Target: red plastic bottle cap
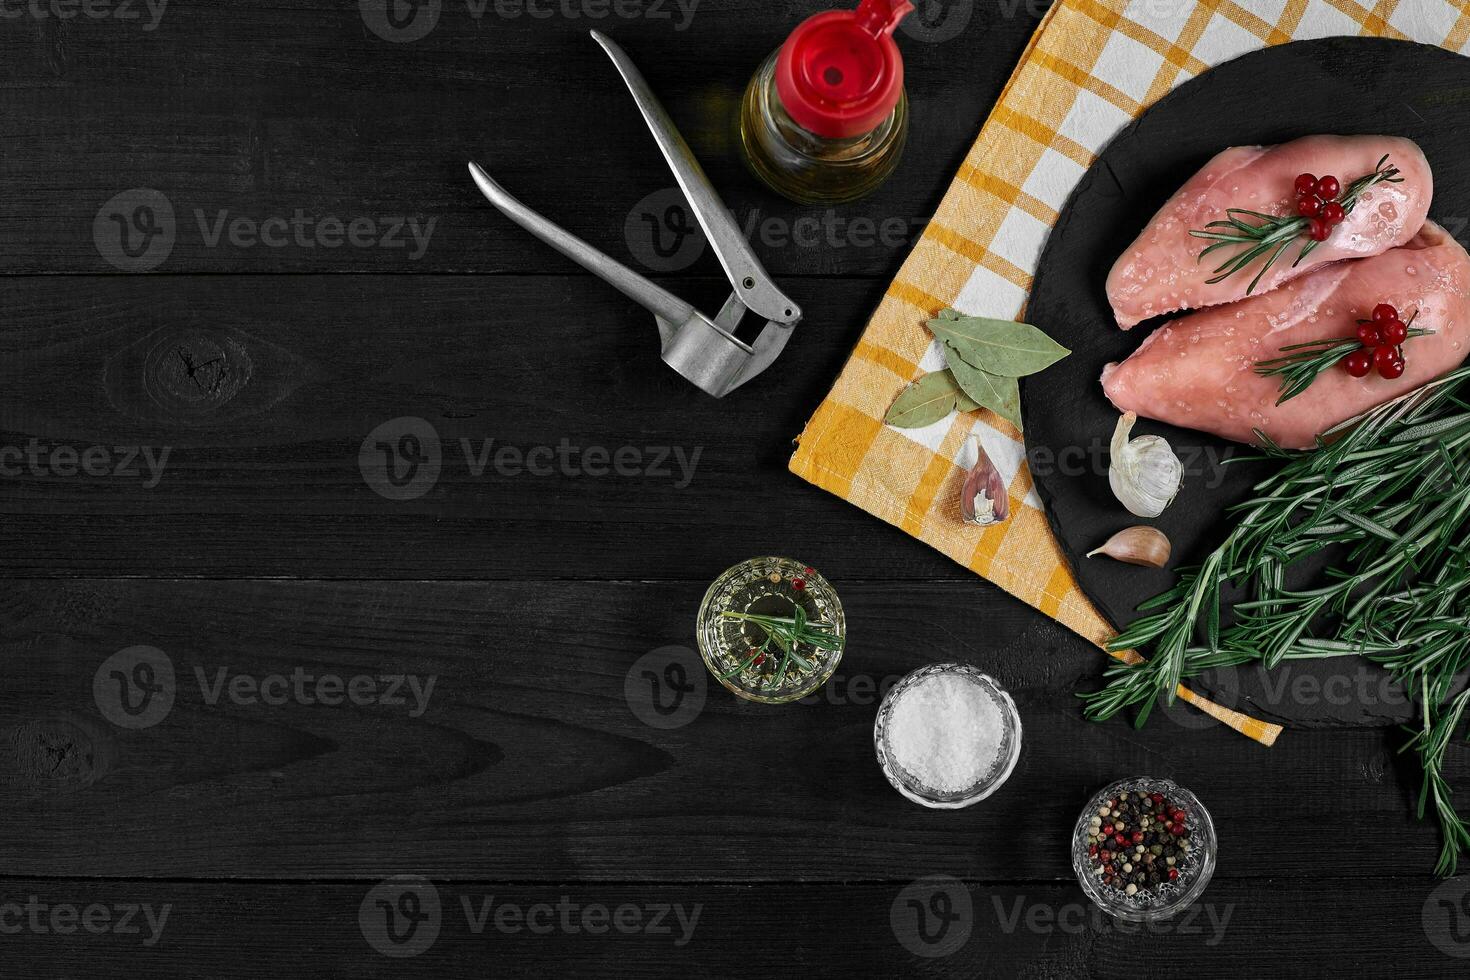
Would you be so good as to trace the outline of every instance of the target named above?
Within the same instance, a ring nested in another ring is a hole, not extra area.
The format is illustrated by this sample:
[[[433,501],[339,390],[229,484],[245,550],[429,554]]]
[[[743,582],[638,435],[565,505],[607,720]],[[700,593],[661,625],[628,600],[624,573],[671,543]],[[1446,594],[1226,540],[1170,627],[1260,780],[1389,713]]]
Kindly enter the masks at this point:
[[[874,130],[893,110],[902,95],[903,69],[901,54],[891,35],[905,15],[915,8],[908,0],[862,0],[855,11],[827,11],[808,18],[793,31],[779,51],[775,71],[777,93],[789,117],[802,128],[825,138],[848,138]]]

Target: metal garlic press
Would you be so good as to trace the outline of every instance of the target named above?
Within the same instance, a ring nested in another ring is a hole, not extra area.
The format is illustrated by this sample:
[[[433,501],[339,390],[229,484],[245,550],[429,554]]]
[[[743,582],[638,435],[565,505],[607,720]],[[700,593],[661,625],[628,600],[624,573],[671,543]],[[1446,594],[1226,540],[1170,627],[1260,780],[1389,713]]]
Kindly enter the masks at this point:
[[[731,283],[734,291],[712,318],[520,203],[475,163],[469,163],[469,172],[482,193],[494,206],[524,229],[604,280],[653,313],[659,328],[663,361],[707,393],[720,398],[764,371],[780,353],[802,315],[799,307],[779,289],[757,259],[675,125],[627,54],[607,37],[594,30],[591,35],[609,55],[629,89],[700,226]],[[768,321],[752,344],[743,343],[734,333],[749,310]]]

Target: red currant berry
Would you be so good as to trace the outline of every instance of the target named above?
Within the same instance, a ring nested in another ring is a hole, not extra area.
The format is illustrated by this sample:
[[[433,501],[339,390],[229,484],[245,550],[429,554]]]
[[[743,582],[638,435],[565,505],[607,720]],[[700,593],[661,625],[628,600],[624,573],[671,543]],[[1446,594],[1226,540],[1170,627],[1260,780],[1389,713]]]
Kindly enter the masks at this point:
[[[1298,196],[1305,196],[1315,193],[1317,185],[1317,180],[1314,174],[1307,173],[1302,173],[1295,180],[1295,190]]]
[[[1381,367],[1386,364],[1388,364],[1400,356],[1396,349],[1389,346],[1380,346],[1373,353],[1373,359],[1375,366]]]
[[[1372,314],[1372,319],[1376,322],[1382,323],[1398,318],[1398,313],[1395,307],[1386,303],[1381,303],[1374,307]]]
[[[1395,380],[1404,374],[1406,367],[1404,359],[1400,356],[1395,356],[1392,360],[1376,363],[1379,376],[1387,380]],[[1392,350],[1389,348],[1380,348],[1380,350]]]
[[[1339,180],[1334,176],[1328,175],[1321,178],[1315,182],[1315,192],[1325,200],[1332,200],[1336,199],[1341,190]]]
[[[1298,215],[1309,217],[1315,217],[1321,214],[1323,209],[1323,203],[1321,199],[1314,195],[1309,195],[1298,199],[1297,204]]]
[[[1311,219],[1309,227],[1309,235],[1312,240],[1320,242],[1325,240],[1329,237],[1331,230],[1331,226],[1323,219],[1319,217],[1315,217]]]
[[[1381,346],[1384,342],[1381,326],[1373,321],[1358,324],[1356,334],[1359,341],[1364,347],[1373,348]]]
[[[1346,212],[1343,206],[1339,203],[1335,201],[1328,201],[1323,206],[1321,210],[1321,216],[1332,225],[1336,225],[1342,223],[1346,217]]]
[[[1407,339],[1408,331],[1407,325],[1400,320],[1394,319],[1383,324],[1380,328],[1384,343],[1396,347],[1401,344]]]
[[[1352,377],[1361,378],[1367,376],[1373,365],[1372,355],[1366,350],[1359,350],[1348,354],[1343,361],[1346,370]]]

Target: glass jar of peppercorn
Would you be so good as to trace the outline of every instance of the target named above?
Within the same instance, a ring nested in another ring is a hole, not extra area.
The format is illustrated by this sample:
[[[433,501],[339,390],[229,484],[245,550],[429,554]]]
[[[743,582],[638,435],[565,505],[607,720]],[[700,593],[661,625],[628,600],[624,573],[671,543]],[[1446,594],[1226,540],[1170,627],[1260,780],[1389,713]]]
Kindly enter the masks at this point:
[[[1079,817],[1072,845],[1073,868],[1086,895],[1111,916],[1129,922],[1159,921],[1177,914],[1198,898],[1209,882],[1215,866],[1217,842],[1211,817],[1193,794],[1168,779],[1139,777],[1116,782],[1095,795]]]

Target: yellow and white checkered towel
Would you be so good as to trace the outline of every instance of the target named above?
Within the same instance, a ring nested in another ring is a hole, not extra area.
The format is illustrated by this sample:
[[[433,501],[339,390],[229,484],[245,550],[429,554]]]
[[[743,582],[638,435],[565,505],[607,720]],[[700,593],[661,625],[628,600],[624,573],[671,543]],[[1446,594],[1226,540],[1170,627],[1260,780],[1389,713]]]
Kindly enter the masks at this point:
[[[1146,108],[1186,79],[1247,52],[1287,41],[1338,35],[1372,35],[1414,40],[1462,52],[1470,41],[1470,3],[1447,0],[1380,0],[1371,7],[1349,0],[1058,0],[1044,19],[930,223],[888,290],[832,390],[809,421],[789,466],[793,472],[906,531],[1100,645],[1113,631],[1080,592],[1052,537],[1026,467],[1019,431],[989,412],[959,413],[923,429],[888,428],[881,420],[897,394],[915,378],[944,364],[938,344],[923,324],[945,306],[970,314],[1012,319],[1021,315],[1045,240],[1067,197],[1106,143]],[[957,509],[967,438],[973,432],[1008,482],[1013,515],[1007,522],[984,529],[962,524]],[[1181,696],[1258,741],[1271,745],[1281,730],[1182,691]]]

